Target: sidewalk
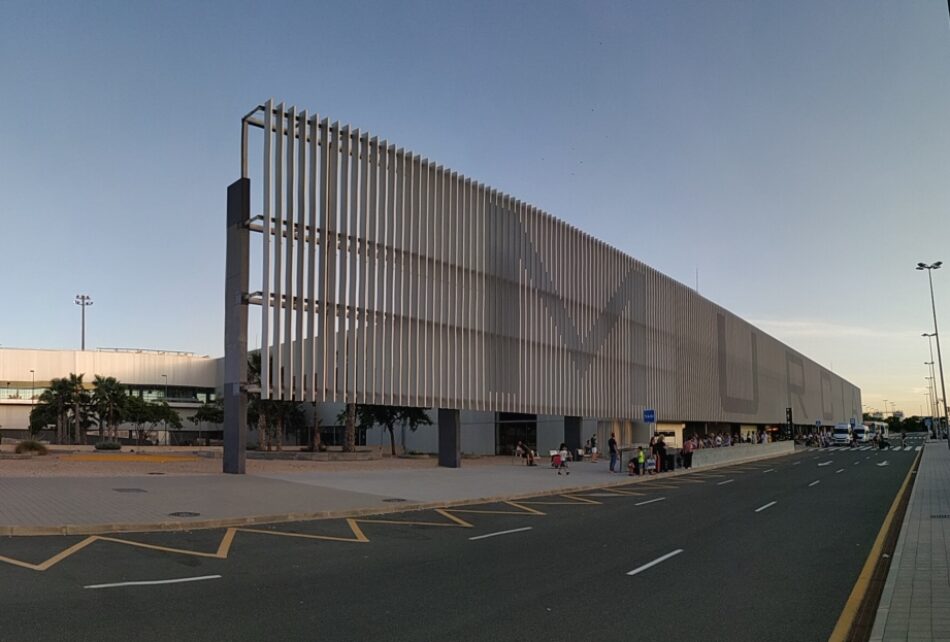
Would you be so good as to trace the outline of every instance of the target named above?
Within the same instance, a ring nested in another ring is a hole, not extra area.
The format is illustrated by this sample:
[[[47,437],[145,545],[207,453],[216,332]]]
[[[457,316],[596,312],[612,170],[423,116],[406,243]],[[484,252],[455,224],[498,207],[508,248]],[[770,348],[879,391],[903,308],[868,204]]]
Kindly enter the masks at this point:
[[[609,474],[607,461],[571,463],[569,475],[559,475],[542,460],[537,467],[528,467],[512,456],[465,460],[461,469],[438,468],[435,460],[398,460],[339,463],[265,462],[248,462],[248,475],[211,473],[211,466],[220,471],[220,461],[194,457],[192,461],[164,463],[160,466],[135,462],[85,462],[64,456],[49,460],[5,460],[0,475],[0,535],[91,534],[126,531],[173,530],[235,526],[259,523],[364,515],[474,503],[484,503],[594,489],[628,483],[636,479],[625,474]],[[790,447],[782,451],[735,452],[734,464],[792,453]],[[682,475],[682,470],[640,480],[662,479]],[[720,464],[701,467],[709,470]]]
[[[870,639],[874,641],[941,640],[950,641],[950,452],[945,441],[929,441],[924,448],[921,461],[880,602]]]
[[[496,462],[453,469],[435,467],[325,472],[262,473],[241,475],[203,474],[96,476],[0,477],[0,535],[57,534],[88,534],[115,531],[153,530],[210,527],[385,512],[505,499],[631,482],[627,475],[608,474],[606,462],[572,464],[570,475],[558,475],[548,466],[527,467],[513,463],[512,458],[500,458]]]

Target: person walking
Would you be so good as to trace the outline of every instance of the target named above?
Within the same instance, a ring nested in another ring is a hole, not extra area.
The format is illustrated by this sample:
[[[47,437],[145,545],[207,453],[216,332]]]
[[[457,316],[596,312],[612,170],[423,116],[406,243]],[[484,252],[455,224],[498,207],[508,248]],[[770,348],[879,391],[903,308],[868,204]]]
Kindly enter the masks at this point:
[[[561,443],[557,456],[558,460],[557,470],[557,474],[561,475],[563,470],[564,474],[568,475],[570,474],[567,463],[569,456],[569,452],[565,443]]]
[[[616,472],[620,472],[618,462],[618,445],[615,436],[612,432],[608,443],[609,455],[610,459],[609,464],[609,469],[611,473]]]

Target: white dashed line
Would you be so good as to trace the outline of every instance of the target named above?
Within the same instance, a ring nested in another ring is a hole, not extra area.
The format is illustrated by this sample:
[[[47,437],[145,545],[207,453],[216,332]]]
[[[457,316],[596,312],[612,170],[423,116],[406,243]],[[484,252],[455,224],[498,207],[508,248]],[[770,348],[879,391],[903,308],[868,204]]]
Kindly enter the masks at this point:
[[[755,514],[756,513],[763,511],[777,504],[777,501],[772,501],[754,510]]]
[[[844,472],[845,469],[842,468],[835,471],[835,474],[838,474]]]
[[[807,485],[810,487],[812,487],[819,484],[820,482],[820,480],[816,480]]]
[[[633,505],[638,506],[640,506],[653,503],[656,502],[663,501],[667,498],[663,497],[659,497],[661,498],[657,498],[640,502]]]
[[[215,579],[220,579],[222,575],[210,575],[206,576],[202,576],[164,580],[142,581],[136,581],[113,583],[103,584],[85,585],[83,589],[97,589],[121,587],[132,586],[146,586],[172,584],[201,581]]]
[[[822,462],[817,465],[820,467],[827,466],[833,463],[833,461],[831,460],[827,460],[829,461]]]
[[[725,485],[731,483],[735,481],[734,479],[729,479],[717,483],[717,485]]]
[[[876,465],[880,467],[889,465],[887,460],[885,460],[881,462],[876,464]]]
[[[521,532],[525,531],[532,530],[533,527],[525,527],[503,531],[486,534],[469,538],[470,541],[479,540],[493,537],[503,535]]]
[[[764,469],[763,474],[773,472],[775,472],[776,469],[772,468],[766,470],[765,471]]]
[[[669,559],[683,552],[683,549],[677,549],[656,559],[633,570],[628,572],[627,575],[630,576],[635,575]]]

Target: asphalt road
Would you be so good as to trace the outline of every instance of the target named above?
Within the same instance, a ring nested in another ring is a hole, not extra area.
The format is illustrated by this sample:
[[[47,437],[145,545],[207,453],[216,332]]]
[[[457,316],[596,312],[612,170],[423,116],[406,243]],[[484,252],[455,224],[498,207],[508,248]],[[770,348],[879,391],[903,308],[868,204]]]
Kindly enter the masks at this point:
[[[631,485],[627,495],[593,491],[572,497],[545,497],[515,504],[484,505],[442,514],[427,510],[384,518],[439,525],[356,522],[356,531],[344,520],[288,524],[263,529],[267,533],[211,531],[123,535],[116,541],[94,541],[41,572],[0,562],[0,640],[162,640],[185,639],[269,640],[626,640],[646,637],[656,640],[821,640],[830,635],[897,491],[918,452],[848,449],[808,451],[769,461]],[[37,564],[85,538],[0,538],[0,555]],[[338,537],[341,541],[272,535],[290,533]],[[189,580],[181,583],[108,586],[103,584]],[[195,556],[221,550],[226,559]],[[128,542],[176,550],[129,546]]]

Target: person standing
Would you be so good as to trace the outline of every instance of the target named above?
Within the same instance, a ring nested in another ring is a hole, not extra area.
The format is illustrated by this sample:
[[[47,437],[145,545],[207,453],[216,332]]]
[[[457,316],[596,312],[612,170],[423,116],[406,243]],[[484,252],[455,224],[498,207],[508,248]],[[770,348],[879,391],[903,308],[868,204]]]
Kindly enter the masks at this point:
[[[609,454],[610,458],[609,465],[609,469],[611,473],[616,472],[620,472],[618,463],[619,459],[618,446],[615,436],[612,432],[608,441]],[[615,472],[615,466],[617,469]]]
[[[694,448],[693,437],[691,437],[685,441],[682,448],[683,464],[684,469],[690,469],[691,467],[692,453]]]

